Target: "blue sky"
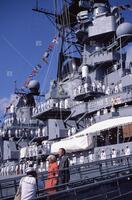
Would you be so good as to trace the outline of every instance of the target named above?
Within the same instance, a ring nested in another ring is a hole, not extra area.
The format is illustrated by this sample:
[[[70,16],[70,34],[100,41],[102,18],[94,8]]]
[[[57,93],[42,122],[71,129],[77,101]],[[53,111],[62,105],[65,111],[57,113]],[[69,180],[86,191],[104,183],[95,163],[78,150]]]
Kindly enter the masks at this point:
[[[44,90],[48,89],[48,80],[55,78],[56,74],[56,68],[57,68],[55,60],[56,60],[56,52],[53,54],[52,58],[50,62],[50,68],[42,62],[40,62],[41,58],[47,47],[56,33],[55,29],[45,16],[32,11],[32,9],[35,5],[35,0],[0,0],[0,84],[1,88],[0,93],[0,107],[2,102],[7,101],[10,97],[14,90],[14,82],[16,79],[18,87],[22,86],[24,81],[31,71],[33,67],[39,63],[43,63],[43,67],[39,74],[36,78],[40,80]],[[53,4],[53,0],[40,0],[40,2],[44,7],[49,9],[53,9],[54,5]],[[132,12],[124,11],[123,14],[126,18],[126,21],[132,22]],[[130,3],[130,0],[111,0],[112,5],[113,2],[117,5]],[[49,71],[48,76],[46,75],[48,69]],[[57,46],[55,51],[57,51]]]
[[[0,96],[8,96],[13,90],[13,81],[17,79],[18,86],[22,86],[24,80],[31,71],[32,67],[36,65],[40,62],[42,55],[50,41],[51,41],[55,31],[47,19],[44,15],[33,12],[32,9],[35,4],[35,0],[11,0],[13,1],[7,0],[0,0],[0,22],[1,26],[0,31],[0,55],[1,53],[0,60],[0,85],[3,85],[3,88],[0,94]],[[47,66],[42,70],[44,76]],[[41,79],[43,77],[36,77]],[[44,5],[47,6],[46,4],[46,0]]]

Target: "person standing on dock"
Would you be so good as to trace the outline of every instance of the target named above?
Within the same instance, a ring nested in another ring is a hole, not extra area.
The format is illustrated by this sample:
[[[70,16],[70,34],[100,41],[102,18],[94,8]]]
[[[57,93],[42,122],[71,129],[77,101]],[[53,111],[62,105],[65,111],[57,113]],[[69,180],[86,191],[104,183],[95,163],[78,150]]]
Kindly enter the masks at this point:
[[[59,174],[58,178],[59,176],[58,184],[64,184],[69,182],[70,181],[70,177],[69,164],[69,160],[67,154],[66,156],[66,152],[64,148],[60,148],[58,153],[59,155]]]
[[[26,173],[27,175],[21,179],[19,185],[17,193],[14,200],[19,200],[17,199],[26,200],[32,200],[36,198],[37,188],[37,174],[33,167],[29,167],[26,169]]]

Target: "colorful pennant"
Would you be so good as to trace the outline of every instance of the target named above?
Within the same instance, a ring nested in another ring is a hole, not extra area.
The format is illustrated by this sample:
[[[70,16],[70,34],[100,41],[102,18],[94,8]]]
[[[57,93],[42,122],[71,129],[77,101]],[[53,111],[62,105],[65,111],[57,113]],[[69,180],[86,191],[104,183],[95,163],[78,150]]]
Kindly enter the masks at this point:
[[[45,63],[46,62],[47,65],[48,63],[48,61],[47,60],[50,54],[50,51],[51,53],[54,48],[56,43],[57,45],[58,41],[58,37],[55,36],[53,39],[51,45],[50,43],[47,50],[42,57],[42,59]]]
[[[58,38],[59,37],[55,36],[50,44],[49,43],[48,49],[47,49],[42,57],[42,59],[47,65],[48,63],[48,58],[50,55],[50,54],[53,50],[55,46],[58,42]],[[27,78],[24,83],[24,87],[26,87],[27,88],[29,83],[33,78],[34,77],[38,74],[39,71],[42,67],[43,66],[39,64],[33,68],[31,73]]]

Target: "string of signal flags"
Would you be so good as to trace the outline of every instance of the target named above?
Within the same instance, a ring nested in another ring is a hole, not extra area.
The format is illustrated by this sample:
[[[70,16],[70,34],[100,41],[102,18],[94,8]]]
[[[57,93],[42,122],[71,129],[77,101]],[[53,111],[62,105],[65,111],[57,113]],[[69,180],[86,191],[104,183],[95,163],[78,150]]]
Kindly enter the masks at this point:
[[[44,53],[42,57],[42,59],[47,65],[48,63],[48,59],[55,46],[58,42],[58,36],[54,36],[54,37],[50,44],[49,44],[47,49]],[[31,73],[24,82],[24,87],[27,88],[29,83],[33,78],[34,77],[37,75],[42,67],[42,65],[41,64],[37,64],[35,67],[34,66],[31,72]]]
[[[48,63],[48,58],[53,50],[55,46],[58,42],[58,38],[59,37],[55,36],[54,37],[49,45],[47,49],[44,53],[42,57],[42,59],[47,65]],[[34,67],[33,68],[30,75],[28,76],[24,83],[24,88],[28,88],[28,85],[29,83],[33,78],[34,77],[39,73],[39,70],[43,67],[41,66],[43,65],[39,64]],[[6,113],[10,110],[11,106],[12,105],[13,105],[18,98],[18,96],[22,96],[19,94],[18,93],[16,97],[9,105],[8,107],[7,105],[5,109]],[[23,91],[23,88],[20,89]]]

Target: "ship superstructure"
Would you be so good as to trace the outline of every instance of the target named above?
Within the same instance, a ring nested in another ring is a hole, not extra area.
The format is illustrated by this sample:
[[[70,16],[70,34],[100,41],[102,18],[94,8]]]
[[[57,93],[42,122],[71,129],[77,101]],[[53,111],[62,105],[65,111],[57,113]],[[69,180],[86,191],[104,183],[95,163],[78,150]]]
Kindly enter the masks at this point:
[[[90,150],[100,146],[111,145],[124,142],[131,140],[131,126],[130,124],[131,118],[131,63],[126,63],[126,53],[122,53],[122,48],[126,46],[131,40],[132,25],[124,21],[119,12],[118,7],[111,7],[108,1],[72,1],[69,6],[64,0],[63,10],[61,14],[55,15],[56,26],[60,30],[59,34],[62,39],[61,50],[59,57],[57,80],[51,85],[49,93],[46,96],[46,100],[37,106],[33,113],[33,118],[37,118],[43,120],[47,120],[48,126],[54,128],[54,132],[49,130],[49,140],[58,140],[51,147],[51,152],[56,153],[58,148],[64,146],[69,153],[82,151],[83,150]],[[72,35],[74,39],[71,41],[69,35]],[[40,12],[39,8],[33,10]],[[44,9],[40,11],[46,13]],[[77,50],[73,53],[73,48]],[[124,124],[128,124],[124,128]],[[71,46],[74,46],[71,51]],[[60,140],[66,137],[67,139]],[[91,125],[93,125],[93,131],[92,129]],[[107,125],[105,129],[105,124]]]

